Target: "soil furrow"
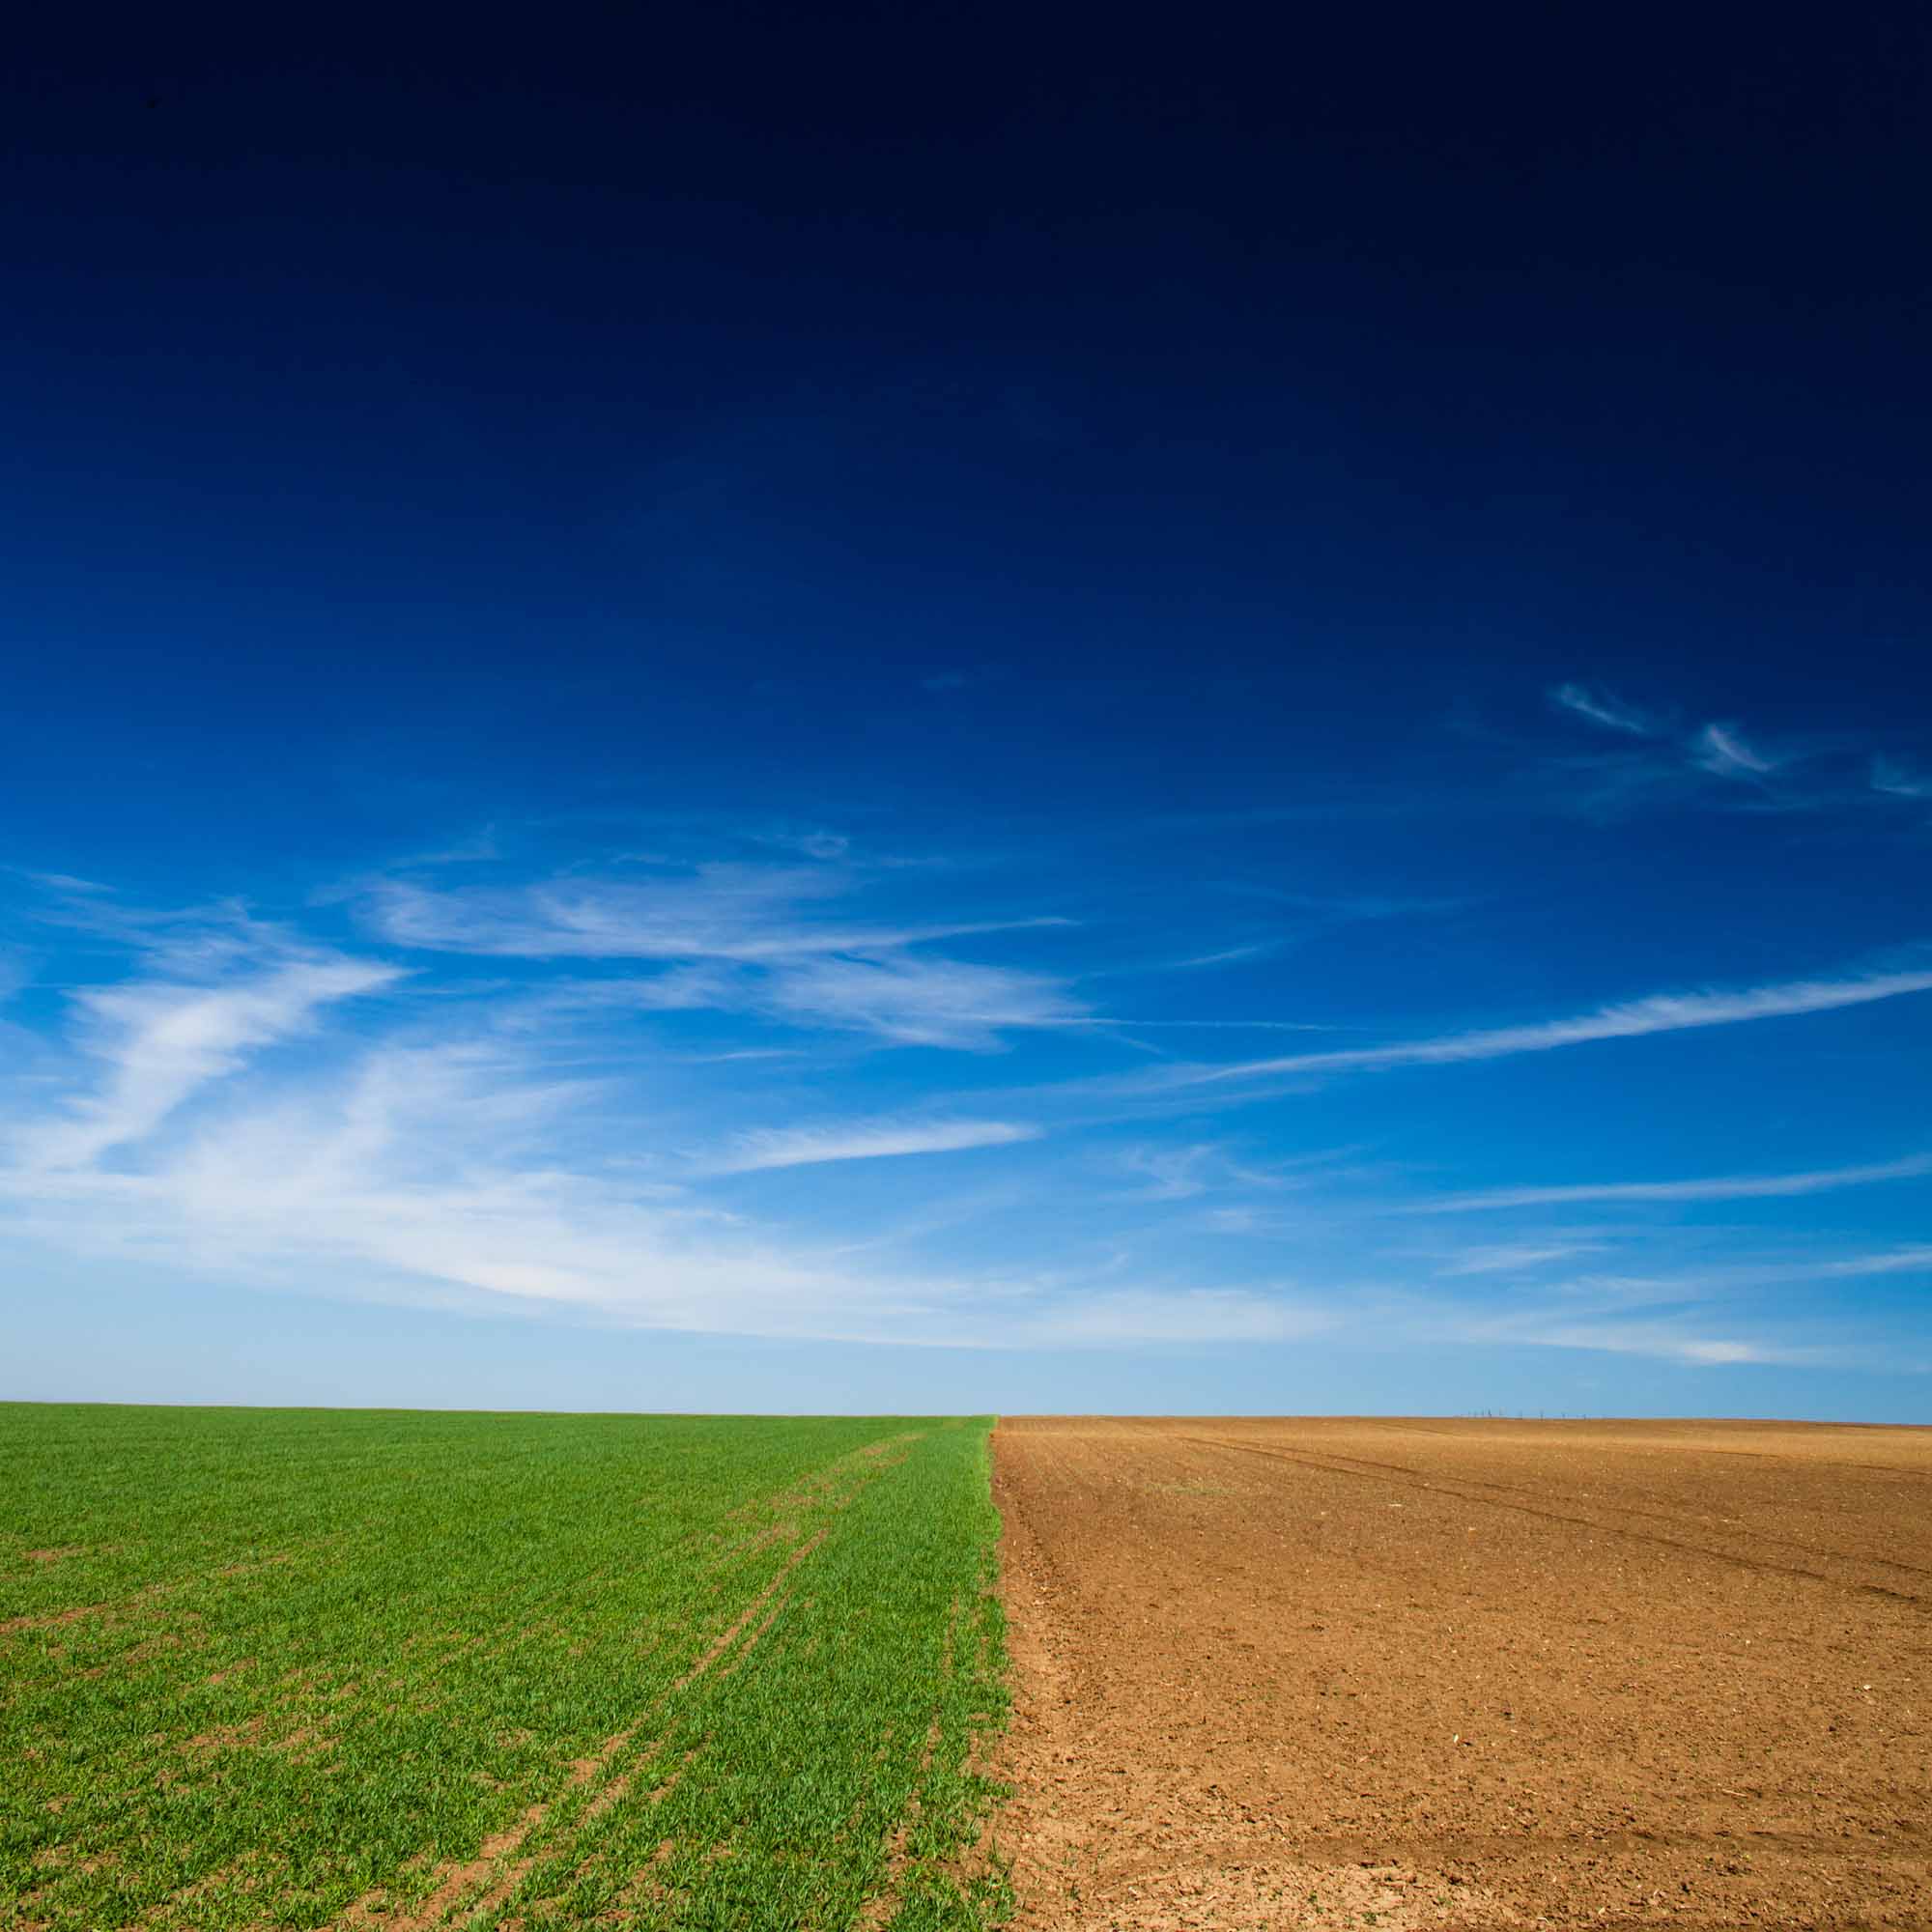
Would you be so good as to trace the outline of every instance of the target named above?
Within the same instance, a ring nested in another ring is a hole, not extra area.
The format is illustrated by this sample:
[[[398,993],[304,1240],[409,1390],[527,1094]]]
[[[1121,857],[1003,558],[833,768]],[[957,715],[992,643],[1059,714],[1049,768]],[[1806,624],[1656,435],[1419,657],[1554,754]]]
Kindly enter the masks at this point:
[[[1017,1791],[1001,1832],[1029,1932],[1154,1932],[1208,1925],[1547,1926],[1932,1926],[1932,1656],[1921,1600],[1870,1577],[1932,1570],[1932,1519],[1898,1507],[1898,1476],[1932,1472],[1932,1432],[1866,1431],[1871,1470],[1848,1465],[1833,1432],[1762,1425],[1482,1425],[1449,1421],[1413,1428],[1402,1466],[1381,1455],[1391,1423],[1022,1419],[1002,1423],[993,1445],[1017,1713],[1004,1765]],[[1719,1518],[1715,1541],[1758,1548],[1829,1543],[1861,1581],[1630,1525],[1630,1517],[1673,1523]]]
[[[1932,1613],[1932,1603],[1916,1595],[1877,1583],[1840,1578],[1804,1567],[1739,1555],[1682,1539],[1629,1528],[1595,1518],[1470,1492],[1473,1486],[1464,1483],[1429,1481],[1416,1472],[1356,1459],[1325,1459],[1207,1437],[1182,1438],[1207,1445],[1366,1478],[1402,1481],[1405,1486],[1481,1506],[1518,1511],[1526,1515],[1648,1544],[1746,1570],[1768,1572],[1889,1599],[1918,1610]]]

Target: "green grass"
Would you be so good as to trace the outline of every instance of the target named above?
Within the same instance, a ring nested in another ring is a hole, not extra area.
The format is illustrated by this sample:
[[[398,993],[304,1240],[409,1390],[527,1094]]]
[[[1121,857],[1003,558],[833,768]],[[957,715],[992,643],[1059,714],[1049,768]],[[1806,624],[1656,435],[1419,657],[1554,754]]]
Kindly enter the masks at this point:
[[[931,1932],[997,1923],[1006,1887],[975,1840],[995,1788],[975,1766],[975,1746],[1005,1719],[1005,1681],[984,1421],[579,1417],[0,1406],[0,1928],[386,1925],[881,1928]]]

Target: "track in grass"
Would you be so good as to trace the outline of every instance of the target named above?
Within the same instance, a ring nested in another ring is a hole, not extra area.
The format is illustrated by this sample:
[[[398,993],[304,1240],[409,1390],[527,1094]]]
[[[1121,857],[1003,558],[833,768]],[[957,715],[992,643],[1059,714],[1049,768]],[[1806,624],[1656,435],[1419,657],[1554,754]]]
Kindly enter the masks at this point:
[[[1002,1628],[990,1566],[998,1525],[987,1490],[987,1421],[576,1417],[4,1406],[0,1418],[0,1927],[523,1926],[968,1929],[997,1918],[1005,1887],[973,1846],[994,1786],[976,1769],[976,1744],[1005,1717]]]

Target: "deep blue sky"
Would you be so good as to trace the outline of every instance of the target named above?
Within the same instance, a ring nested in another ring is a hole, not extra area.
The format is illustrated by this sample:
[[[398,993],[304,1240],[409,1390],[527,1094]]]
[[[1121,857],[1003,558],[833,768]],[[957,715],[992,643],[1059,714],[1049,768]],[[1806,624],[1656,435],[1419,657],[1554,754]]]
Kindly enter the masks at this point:
[[[289,20],[93,23],[87,46],[22,41],[4,83],[0,638],[0,1289],[14,1344],[0,1394],[632,1406],[1769,1411],[1932,1421],[1932,650],[1928,650],[1927,32],[1914,12],[1280,16],[736,8],[293,37]]]

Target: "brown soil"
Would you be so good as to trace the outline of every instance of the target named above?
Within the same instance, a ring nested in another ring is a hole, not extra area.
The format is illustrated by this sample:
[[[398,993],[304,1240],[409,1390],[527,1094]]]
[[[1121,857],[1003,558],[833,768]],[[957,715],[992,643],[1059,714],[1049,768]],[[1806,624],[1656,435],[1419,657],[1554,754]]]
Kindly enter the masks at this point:
[[[1005,1768],[1018,1791],[1001,1825],[1028,1932],[1206,1926],[1888,1926],[1932,1927],[1932,1431],[1771,1425],[1018,1418],[995,1433],[996,1495],[1005,1520],[1004,1582],[1019,1697]]]

